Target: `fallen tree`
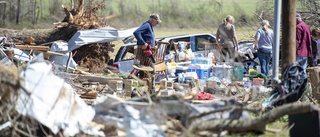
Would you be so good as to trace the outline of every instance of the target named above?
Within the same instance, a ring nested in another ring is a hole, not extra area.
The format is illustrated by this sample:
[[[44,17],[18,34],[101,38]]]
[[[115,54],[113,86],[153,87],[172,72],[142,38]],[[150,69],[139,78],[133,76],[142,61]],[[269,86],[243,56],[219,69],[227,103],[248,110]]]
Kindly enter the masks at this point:
[[[232,132],[239,132],[258,131],[263,132],[265,129],[266,125],[275,121],[281,117],[285,116],[286,115],[299,114],[304,113],[311,112],[315,106],[309,105],[311,104],[295,103],[289,103],[291,104],[286,104],[270,111],[259,117],[251,119],[215,119],[203,121],[204,120],[195,120],[190,124],[189,129],[189,130],[194,131],[212,131],[210,132],[219,131],[224,131],[226,130]]]
[[[100,17],[97,13],[98,10],[106,8],[103,3],[93,3],[90,0],[86,5],[83,0],[71,0],[72,6],[69,11],[63,4],[62,8],[65,14],[64,18],[61,22],[55,23],[55,27],[50,29],[28,29],[18,30],[4,29],[0,29],[0,35],[6,34],[11,37],[14,41],[18,42],[22,42],[26,39],[32,37],[34,38],[37,45],[58,40],[63,40],[68,41],[78,30],[93,29],[102,27],[106,26],[105,21],[114,18],[114,16],[104,17]]]
[[[91,1],[85,4],[83,0],[71,0],[72,5],[70,9],[63,5],[61,6],[65,14],[64,18],[61,22],[55,23],[55,27],[51,29],[43,29],[27,30],[29,29],[21,30],[0,29],[0,35],[7,34],[14,42],[19,43],[24,43],[25,40],[29,38],[34,38],[34,45],[42,45],[46,46],[50,45],[53,41],[62,40],[67,41],[79,30],[83,30],[100,28],[106,26],[105,22],[108,20],[113,19],[115,16],[102,17],[98,15],[98,11],[105,8],[105,4],[102,2],[98,2],[94,3]],[[88,68],[92,72],[97,72],[98,69],[102,70],[108,62],[110,57],[108,55],[108,46],[115,46],[110,43],[101,43],[103,44],[94,43],[82,47],[73,51],[74,55],[74,59],[79,66]]]

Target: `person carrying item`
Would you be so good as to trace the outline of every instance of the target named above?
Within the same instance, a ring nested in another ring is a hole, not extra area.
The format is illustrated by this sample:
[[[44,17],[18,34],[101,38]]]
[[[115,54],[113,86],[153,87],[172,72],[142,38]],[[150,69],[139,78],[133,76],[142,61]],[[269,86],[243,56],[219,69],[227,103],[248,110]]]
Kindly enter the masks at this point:
[[[155,74],[155,70],[154,66],[155,64],[155,60],[152,54],[152,49],[155,48],[156,43],[155,38],[153,27],[157,26],[160,22],[161,23],[160,17],[158,14],[154,13],[150,15],[148,21],[144,22],[137,30],[135,30],[133,34],[137,40],[138,50],[142,50],[144,55],[148,57],[149,57],[150,61],[142,62],[139,63],[142,65],[148,65],[152,67],[153,69],[153,75]],[[152,84],[150,88],[153,90],[155,89],[155,80],[154,76],[150,77],[152,78],[151,83],[148,84]]]
[[[255,35],[254,49],[258,50],[257,55],[260,62],[261,69],[261,73],[262,73],[267,76],[268,76],[268,65],[272,57],[272,49],[274,44],[273,43],[274,34],[272,30],[268,27],[269,25],[269,21],[265,20],[264,19],[261,23],[262,28],[258,29]]]
[[[312,49],[311,32],[309,27],[302,19],[300,14],[296,13],[296,24],[297,22],[296,29],[296,58],[297,62],[299,60],[303,61],[301,62],[305,73],[306,73],[307,63],[307,61],[308,57],[312,57]]]
[[[153,63],[155,63],[155,61],[152,55],[152,48],[154,48],[156,44],[155,37],[153,29],[153,27],[157,26],[160,22],[161,23],[160,17],[158,14],[154,13],[149,16],[149,20],[142,24],[138,29],[134,31],[134,35],[137,40],[137,45],[142,47],[144,54],[150,58]]]
[[[235,26],[233,25],[234,21],[234,20],[233,16],[229,15],[223,20],[223,24],[220,25],[216,33],[216,42],[219,48],[219,42],[218,42],[221,37],[224,40],[223,47],[220,47],[222,53],[226,61],[227,60],[229,60],[226,57],[228,52],[229,56],[229,59],[234,59],[235,55],[235,50],[238,51],[238,41],[236,35]]]

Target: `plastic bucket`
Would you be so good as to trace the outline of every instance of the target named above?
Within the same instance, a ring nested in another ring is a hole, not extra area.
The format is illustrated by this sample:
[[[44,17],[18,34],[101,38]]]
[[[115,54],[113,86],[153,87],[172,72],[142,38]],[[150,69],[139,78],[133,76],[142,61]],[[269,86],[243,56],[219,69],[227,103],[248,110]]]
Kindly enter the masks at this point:
[[[244,73],[244,68],[241,66],[234,66],[232,76],[233,80],[240,81],[244,80],[243,79]]]

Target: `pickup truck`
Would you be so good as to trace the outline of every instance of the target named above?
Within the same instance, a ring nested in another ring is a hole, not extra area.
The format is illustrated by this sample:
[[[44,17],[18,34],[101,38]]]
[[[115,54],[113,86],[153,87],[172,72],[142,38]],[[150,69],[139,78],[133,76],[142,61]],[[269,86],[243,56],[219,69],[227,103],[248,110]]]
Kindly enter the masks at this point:
[[[156,41],[171,42],[176,42],[180,41],[191,42],[191,49],[195,55],[196,56],[200,56],[204,54],[204,49],[205,45],[202,43],[205,42],[216,43],[216,38],[215,34],[207,33],[204,33],[200,34],[191,34],[172,36],[164,37],[160,38],[156,38]],[[132,70],[133,60],[134,55],[133,54],[136,43],[135,41],[132,41],[120,47],[113,61],[109,61],[109,64],[113,66],[118,68],[120,73],[128,73]],[[167,52],[168,53],[174,49],[173,47],[170,47]],[[219,40],[219,43],[223,42],[223,40]]]

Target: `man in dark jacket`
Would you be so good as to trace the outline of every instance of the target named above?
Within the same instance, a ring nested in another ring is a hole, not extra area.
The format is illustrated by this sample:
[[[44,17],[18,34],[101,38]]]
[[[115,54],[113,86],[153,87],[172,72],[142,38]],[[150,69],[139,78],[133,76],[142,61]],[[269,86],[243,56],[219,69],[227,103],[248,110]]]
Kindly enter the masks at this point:
[[[152,50],[151,49],[155,47],[156,43],[153,28],[154,27],[161,22],[160,17],[158,14],[154,13],[150,15],[148,21],[144,22],[138,29],[134,31],[134,35],[137,40],[137,45],[142,48],[137,50],[142,50],[145,55],[150,58],[151,63],[150,65],[149,61],[145,62],[140,62],[141,65],[149,65],[154,69],[153,74],[155,74],[155,70],[154,66],[155,60],[152,54]],[[153,76],[151,81],[153,82],[148,84],[152,84],[151,91],[155,89],[155,80],[154,76]]]
[[[141,48],[145,51],[144,52],[147,56],[151,56],[152,55],[151,48],[154,48],[155,44],[155,38],[153,28],[154,27],[161,22],[160,17],[158,14],[154,13],[149,16],[149,20],[142,24],[138,29],[134,31],[134,35],[137,40],[137,45],[142,47]],[[155,63],[154,59],[152,58],[150,58],[153,63]]]

